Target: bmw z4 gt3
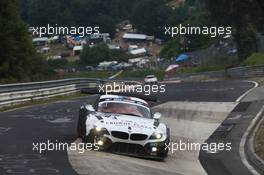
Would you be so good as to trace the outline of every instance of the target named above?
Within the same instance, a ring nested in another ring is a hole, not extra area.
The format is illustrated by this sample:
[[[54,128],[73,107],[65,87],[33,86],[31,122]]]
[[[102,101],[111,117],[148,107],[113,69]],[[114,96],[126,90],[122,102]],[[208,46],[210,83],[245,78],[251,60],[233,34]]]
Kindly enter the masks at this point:
[[[159,119],[162,115],[159,113],[152,114],[147,102],[139,98],[114,95],[101,95],[98,99],[95,105],[85,105],[80,108],[78,124],[78,136],[82,138],[85,143],[95,143],[99,146],[100,150],[115,152],[116,153],[158,159],[163,159],[167,156],[168,152],[166,148],[170,141],[170,134],[169,129],[164,123],[160,123]]]

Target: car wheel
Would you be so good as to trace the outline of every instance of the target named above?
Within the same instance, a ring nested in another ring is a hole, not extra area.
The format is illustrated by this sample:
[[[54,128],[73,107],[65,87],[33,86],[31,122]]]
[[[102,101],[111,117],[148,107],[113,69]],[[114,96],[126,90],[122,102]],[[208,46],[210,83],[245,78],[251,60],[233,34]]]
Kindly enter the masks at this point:
[[[85,123],[87,114],[87,111],[83,109],[80,109],[78,121],[77,132],[79,138],[83,138],[85,136],[86,132],[86,127]]]
[[[88,136],[84,136],[83,138],[83,142],[86,143],[91,143],[91,138]]]
[[[79,123],[78,124],[78,136],[79,138],[83,138],[85,134],[85,125],[83,125]]]
[[[165,145],[169,145],[170,141],[170,130],[171,129],[167,128],[167,137],[165,141],[163,142],[165,143],[164,152],[162,157],[165,158],[168,156],[169,149],[165,149],[168,147]]]

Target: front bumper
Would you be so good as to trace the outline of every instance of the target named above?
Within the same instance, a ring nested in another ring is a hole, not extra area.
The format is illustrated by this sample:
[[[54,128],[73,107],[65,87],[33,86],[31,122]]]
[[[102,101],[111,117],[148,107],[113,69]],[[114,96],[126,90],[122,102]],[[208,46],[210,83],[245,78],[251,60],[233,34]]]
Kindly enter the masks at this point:
[[[124,155],[128,155],[132,156],[148,158],[157,159],[163,159],[167,156],[168,150],[166,150],[166,146],[165,141],[161,142],[154,142],[148,143],[143,146],[139,144],[133,143],[119,142],[115,142],[113,143],[110,138],[104,137],[99,139],[105,143],[99,147],[101,148],[98,150],[104,151],[111,152]]]
[[[168,152],[166,145],[166,143],[167,139],[159,140],[155,141],[153,140],[149,141],[147,140],[141,141],[135,142],[137,141],[131,141],[127,140],[117,139],[116,138],[111,136],[111,135],[108,131],[104,130],[100,131],[102,132],[97,132],[93,129],[92,131],[91,129],[90,135],[92,135],[93,140],[89,140],[92,142],[97,143],[102,143],[99,145],[99,150],[102,151],[111,152],[119,154],[132,156],[148,158],[155,159],[163,159],[167,156]]]

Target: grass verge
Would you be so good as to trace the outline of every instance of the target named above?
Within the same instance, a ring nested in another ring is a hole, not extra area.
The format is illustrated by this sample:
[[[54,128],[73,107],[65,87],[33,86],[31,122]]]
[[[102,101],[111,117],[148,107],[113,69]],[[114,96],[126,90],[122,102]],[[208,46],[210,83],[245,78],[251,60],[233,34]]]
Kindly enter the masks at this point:
[[[199,73],[204,72],[217,71],[224,70],[226,66],[224,65],[210,65],[212,66],[208,66],[192,67],[183,67],[179,69],[179,72],[182,73]]]
[[[255,151],[257,155],[258,153],[259,157],[261,157],[264,161],[264,123],[263,121],[259,129],[256,134],[255,141]]]
[[[28,107],[41,104],[46,104],[59,101],[74,99],[87,96],[87,94],[83,94],[79,92],[77,93],[75,93],[67,95],[62,95],[45,99],[34,100],[32,101],[27,102],[14,105],[10,106],[8,106],[0,108],[0,112],[3,112],[15,109],[21,108]]]
[[[93,78],[104,79],[112,76],[118,72],[110,71],[87,71],[85,72],[71,73],[67,73],[62,77],[63,79],[70,78]]]
[[[241,63],[241,66],[249,66],[260,65],[264,65],[264,54],[260,53],[255,53],[253,54],[246,59],[246,60]]]

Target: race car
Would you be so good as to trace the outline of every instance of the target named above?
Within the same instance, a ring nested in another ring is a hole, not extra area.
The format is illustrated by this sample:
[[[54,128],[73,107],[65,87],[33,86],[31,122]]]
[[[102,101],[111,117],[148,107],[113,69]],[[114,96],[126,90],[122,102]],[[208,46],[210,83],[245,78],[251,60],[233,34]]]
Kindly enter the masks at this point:
[[[158,83],[158,80],[156,76],[154,75],[148,75],[144,78],[144,82],[148,84],[154,84]]]
[[[169,151],[166,148],[170,141],[170,129],[164,124],[159,121],[161,114],[157,113],[153,114],[147,102],[139,98],[116,95],[101,95],[97,100],[94,106],[90,105],[84,105],[80,108],[78,124],[78,136],[83,139],[84,142],[89,143],[95,143],[99,146],[100,150],[139,157],[158,159],[165,159]]]

